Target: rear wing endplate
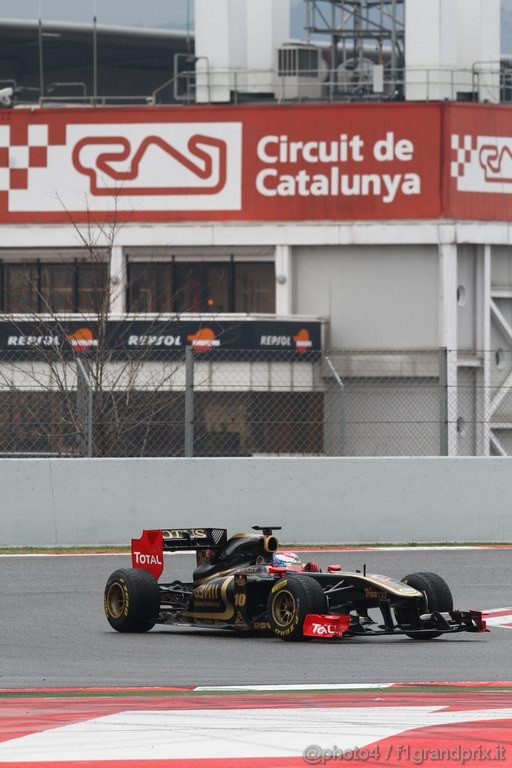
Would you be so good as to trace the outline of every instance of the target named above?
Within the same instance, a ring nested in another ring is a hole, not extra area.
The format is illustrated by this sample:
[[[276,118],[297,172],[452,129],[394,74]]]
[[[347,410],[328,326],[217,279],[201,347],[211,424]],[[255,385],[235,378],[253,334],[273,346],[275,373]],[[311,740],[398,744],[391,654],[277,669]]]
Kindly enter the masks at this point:
[[[132,539],[131,545],[132,553],[132,568],[142,568],[149,571],[158,579],[162,574],[164,567],[163,552],[186,551],[196,551],[200,562],[199,555],[205,550],[219,550],[227,543],[227,529],[209,528],[182,528],[180,529],[168,529],[144,530],[140,539]]]

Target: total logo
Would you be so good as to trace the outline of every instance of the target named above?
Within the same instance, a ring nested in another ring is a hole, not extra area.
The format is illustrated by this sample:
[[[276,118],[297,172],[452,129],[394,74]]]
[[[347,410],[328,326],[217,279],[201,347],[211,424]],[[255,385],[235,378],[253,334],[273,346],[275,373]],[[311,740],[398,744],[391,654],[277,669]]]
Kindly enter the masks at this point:
[[[339,629],[334,625],[325,625],[317,623],[313,623],[312,630],[313,634],[320,636],[326,636],[335,635],[339,633]]]
[[[342,637],[345,632],[349,627],[350,623],[350,617],[342,615],[322,615],[308,614],[305,619],[303,627],[303,632],[304,636],[329,638],[336,637]]]
[[[143,553],[134,551],[133,553],[136,566],[143,566],[152,565],[163,566],[163,561],[161,557],[157,555]]]
[[[194,334],[188,335],[187,339],[191,344],[194,350],[200,353],[205,353],[216,347],[220,347],[220,342],[211,328],[205,327],[206,328],[201,328]]]
[[[87,327],[83,327],[78,329],[78,330],[66,335],[66,340],[77,353],[82,353],[87,351],[90,349],[98,346],[98,341],[94,337],[93,331]]]

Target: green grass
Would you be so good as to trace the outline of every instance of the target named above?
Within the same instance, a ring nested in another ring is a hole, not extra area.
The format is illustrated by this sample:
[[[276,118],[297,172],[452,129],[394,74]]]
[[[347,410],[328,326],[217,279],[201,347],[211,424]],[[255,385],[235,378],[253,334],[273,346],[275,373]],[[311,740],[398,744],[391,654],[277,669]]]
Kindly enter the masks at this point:
[[[398,543],[369,543],[332,545],[328,544],[310,544],[306,543],[298,544],[281,543],[280,548],[308,548],[327,551],[343,547],[349,549],[358,549],[362,547],[388,547],[392,548],[405,547],[436,547],[441,546],[445,547],[472,546],[511,546],[512,542],[416,542]],[[37,547],[33,546],[21,547],[0,547],[0,554],[76,554],[101,553],[130,553],[130,546],[101,546]]]
[[[234,696],[249,695],[257,697],[271,697],[287,695],[295,697],[300,696],[308,696],[313,693],[327,695],[351,696],[365,694],[382,697],[404,692],[433,693],[443,694],[458,693],[512,693],[512,687],[495,686],[491,683],[485,687],[479,684],[463,686],[444,684],[437,685],[416,683],[399,685],[393,688],[378,688],[342,689],[342,683],[339,690],[314,689],[289,691],[276,689],[272,691],[253,691],[241,688],[235,691],[153,690],[126,688],[100,691],[83,689],[79,690],[54,691],[51,688],[34,692],[19,691],[15,689],[0,692],[0,699],[47,698],[120,698],[127,697],[168,698],[198,696],[207,698],[214,696]]]

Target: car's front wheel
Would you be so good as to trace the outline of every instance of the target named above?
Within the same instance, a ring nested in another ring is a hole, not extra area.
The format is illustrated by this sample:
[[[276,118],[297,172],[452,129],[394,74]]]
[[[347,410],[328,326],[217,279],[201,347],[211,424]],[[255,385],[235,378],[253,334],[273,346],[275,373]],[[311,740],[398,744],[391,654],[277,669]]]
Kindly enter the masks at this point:
[[[402,582],[422,593],[423,599],[417,601],[417,605],[413,605],[394,610],[398,623],[412,624],[419,623],[419,615],[426,613],[430,613],[434,611],[449,612],[453,610],[453,598],[449,587],[445,580],[437,574],[429,572],[421,572],[411,574],[403,578]],[[406,632],[408,636],[414,639],[432,639],[439,637],[442,633],[434,630],[430,631],[423,630],[419,632]]]
[[[297,575],[279,579],[273,586],[267,602],[267,615],[271,629],[276,636],[284,640],[293,641],[304,639],[302,632],[305,618],[307,614],[327,614],[328,606],[327,599],[319,583],[313,578]]]
[[[154,626],[154,619],[158,616],[160,609],[160,593],[157,581],[151,573],[141,569],[118,569],[110,576],[105,586],[104,599],[104,608],[107,619],[110,624],[116,631],[128,633],[146,632]]]

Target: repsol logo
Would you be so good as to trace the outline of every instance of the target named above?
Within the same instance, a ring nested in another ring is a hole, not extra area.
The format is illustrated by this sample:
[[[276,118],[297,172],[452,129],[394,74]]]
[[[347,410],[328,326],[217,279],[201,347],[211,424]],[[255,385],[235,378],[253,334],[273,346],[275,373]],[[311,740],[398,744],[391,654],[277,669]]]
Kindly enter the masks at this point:
[[[291,341],[291,337],[286,335],[262,335],[260,338],[260,346],[271,347],[290,347],[292,342]]]
[[[129,336],[127,344],[128,346],[149,347],[178,347],[182,346],[181,335],[133,335],[135,334]]]
[[[59,340],[58,336],[52,335],[23,335],[10,335],[7,339],[7,347],[55,347],[59,346]]]

